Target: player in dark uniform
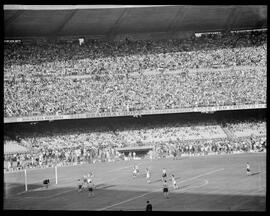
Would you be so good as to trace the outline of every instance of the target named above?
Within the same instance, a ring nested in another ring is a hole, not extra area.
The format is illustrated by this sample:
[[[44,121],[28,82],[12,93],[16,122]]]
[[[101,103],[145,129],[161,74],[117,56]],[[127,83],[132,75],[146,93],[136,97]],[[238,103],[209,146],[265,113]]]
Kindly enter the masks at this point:
[[[45,179],[43,182],[44,185],[47,189],[50,183],[50,180],[49,179]]]
[[[82,180],[80,179],[78,179],[78,192],[81,192],[82,190]]]
[[[88,192],[89,190],[88,197],[93,196],[94,196],[94,191],[93,193],[94,186],[93,182],[90,180],[87,185],[88,187]]]
[[[82,188],[85,188],[83,189],[87,188],[87,176],[85,174],[83,177],[83,181]]]
[[[163,194],[165,198],[168,198],[168,185],[166,179],[163,184]]]
[[[176,160],[177,156],[177,151],[175,149],[173,152],[173,160]]]
[[[248,162],[247,161],[246,167],[246,171],[247,175],[250,175],[250,166]]]

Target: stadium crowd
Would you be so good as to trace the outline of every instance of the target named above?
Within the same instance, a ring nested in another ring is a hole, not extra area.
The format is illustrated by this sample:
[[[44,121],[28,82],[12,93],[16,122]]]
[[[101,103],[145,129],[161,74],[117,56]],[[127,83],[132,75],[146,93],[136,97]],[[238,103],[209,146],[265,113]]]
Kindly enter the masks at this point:
[[[210,106],[239,105],[246,104],[258,104],[266,102],[266,69],[250,69],[249,68],[236,70],[233,69],[226,72],[217,70],[191,73],[184,76],[181,74],[168,74],[152,76],[142,76],[108,80],[108,82],[95,82],[91,79],[81,79],[77,80],[56,78],[43,81],[36,79],[34,85],[28,82],[21,82],[16,85],[9,81],[5,81],[4,90],[4,112],[5,117],[20,116],[70,114],[78,114],[88,112],[92,113],[113,112],[120,112],[138,110],[156,110],[178,108],[184,108]]]
[[[81,46],[77,43],[70,43],[63,42],[47,44],[5,44],[4,55],[4,117],[16,117],[40,115],[74,114],[85,113],[120,112],[138,110],[155,110],[177,108],[266,103],[266,61],[267,31],[256,31],[254,32],[242,32],[227,34],[211,34],[184,40],[132,41],[115,42],[103,41],[89,41]]]
[[[51,167],[56,165],[60,166],[67,165],[71,165],[83,163],[91,163],[113,161],[127,159],[128,156],[120,153],[114,148],[110,147],[103,149],[99,149],[97,150],[92,148],[84,149],[78,147],[74,149],[70,148],[58,149],[39,148],[39,152],[9,154],[5,155],[4,169],[7,171],[13,171],[28,168],[34,168]],[[145,157],[149,158],[151,153],[151,158],[179,157],[187,155],[191,156],[195,156],[213,154],[228,154],[246,152],[266,152],[266,137],[243,137],[235,139],[226,139],[228,138],[209,140],[189,140],[178,142],[174,141],[166,142],[160,142],[155,144],[154,150],[149,152]]]
[[[266,137],[240,137],[242,138],[231,139],[225,138],[221,139],[209,140],[188,140],[184,142],[183,141],[176,143],[172,144],[164,143],[157,144],[156,154],[158,158],[167,157],[173,157],[183,155],[196,156],[200,155],[219,154],[228,154],[246,152],[266,152]]]
[[[243,137],[252,134],[250,135],[258,136],[262,136],[266,135],[266,126],[265,122],[261,120],[259,121],[254,119],[253,121],[247,122],[242,122],[240,121],[236,123],[235,121],[232,123],[227,122],[226,125],[227,128],[234,134],[239,137]]]
[[[5,44],[4,56],[5,68],[5,76],[27,76],[48,75],[58,76],[65,75],[104,74],[126,74],[142,70],[149,69],[156,70],[160,68],[165,68],[171,70],[191,68],[219,68],[223,66],[227,67],[240,65],[243,66],[259,65],[266,66],[266,53],[267,31],[253,31],[249,32],[238,32],[227,34],[210,34],[180,40],[162,40],[128,41],[118,42],[91,40],[80,46],[78,42],[70,43],[63,42],[40,44]]]
[[[266,150],[266,123],[263,121],[243,121],[235,123],[231,123],[225,126],[230,128],[235,135],[231,137],[224,133],[221,126],[208,124],[200,125],[189,122],[184,124],[169,123],[160,127],[150,127],[152,126],[141,127],[135,126],[124,129],[120,127],[117,131],[101,130],[90,130],[86,128],[80,128],[76,131],[71,132],[67,129],[62,129],[62,132],[56,132],[52,134],[49,132],[44,131],[39,134],[22,136],[20,144],[28,147],[29,151],[25,153],[5,154],[5,167],[7,171],[25,168],[42,167],[53,166],[57,164],[58,166],[82,163],[92,163],[127,159],[127,155],[121,154],[116,149],[122,147],[147,146],[153,146],[153,151],[143,157],[159,158],[166,157],[173,157],[183,155],[200,155],[247,152],[258,152]],[[237,132],[246,128],[250,128],[252,130],[242,136],[236,136]],[[5,144],[8,144],[9,140],[5,139]]]

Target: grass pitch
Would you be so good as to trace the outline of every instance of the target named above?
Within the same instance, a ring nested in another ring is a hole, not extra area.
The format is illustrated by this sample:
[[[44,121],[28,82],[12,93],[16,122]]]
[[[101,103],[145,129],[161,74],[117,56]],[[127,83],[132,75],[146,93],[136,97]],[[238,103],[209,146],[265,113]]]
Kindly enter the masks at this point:
[[[218,155],[194,157],[183,157],[178,160],[166,159],[127,161],[108,163],[89,164],[67,167],[58,167],[58,185],[55,184],[55,178],[54,168],[50,168],[27,171],[28,191],[24,193],[24,173],[20,172],[8,173],[4,175],[5,186],[4,209],[39,210],[87,210],[110,211],[120,210],[135,211],[144,211],[147,199],[151,201],[154,211],[266,211],[266,153],[244,153],[246,154]],[[89,198],[87,191],[77,192],[77,179],[88,173],[90,170],[94,171],[95,196]],[[167,178],[169,185],[169,199],[164,198],[162,192],[162,184],[161,180],[162,168],[167,170]],[[174,174],[178,185],[181,188],[177,190],[172,189],[171,174]],[[140,172],[137,177],[132,178],[132,168],[136,163],[139,167]],[[48,189],[42,189],[42,180],[46,178],[50,178],[51,184]],[[151,183],[147,184],[145,173],[146,166],[151,169]],[[252,175],[248,176],[246,175],[246,162],[250,163]]]

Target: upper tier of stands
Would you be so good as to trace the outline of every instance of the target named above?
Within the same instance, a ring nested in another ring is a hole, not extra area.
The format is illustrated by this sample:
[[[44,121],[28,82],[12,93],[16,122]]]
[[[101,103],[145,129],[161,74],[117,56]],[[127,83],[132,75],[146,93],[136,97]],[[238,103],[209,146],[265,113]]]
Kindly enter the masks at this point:
[[[103,41],[88,41],[81,46],[77,43],[67,43],[63,42],[47,44],[5,44],[4,57],[4,117],[41,115],[76,114],[87,112],[98,113],[109,111],[123,112],[129,110],[153,110],[205,106],[216,106],[246,104],[255,104],[266,103],[266,65],[267,31],[258,31],[256,32],[242,32],[227,34],[204,35],[186,40],[132,41],[115,42]]]
[[[9,77],[46,75],[59,76],[95,74],[108,74],[112,75],[121,74],[127,74],[139,71],[148,70],[166,69],[170,70],[200,68],[216,68],[236,66],[266,66],[267,31],[253,31],[249,32],[242,32],[227,34],[210,34],[183,40],[166,40],[128,41],[118,42],[93,40],[89,41],[80,46],[78,42],[69,43],[65,42],[40,44],[6,43],[4,48],[4,71],[5,77]]]

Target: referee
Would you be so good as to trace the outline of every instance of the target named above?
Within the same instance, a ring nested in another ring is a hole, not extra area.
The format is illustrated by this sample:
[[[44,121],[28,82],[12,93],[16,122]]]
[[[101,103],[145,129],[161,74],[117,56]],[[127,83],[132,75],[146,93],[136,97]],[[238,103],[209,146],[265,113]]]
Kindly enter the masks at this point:
[[[152,203],[151,205],[149,200],[148,199],[146,207],[146,211],[152,211]]]

